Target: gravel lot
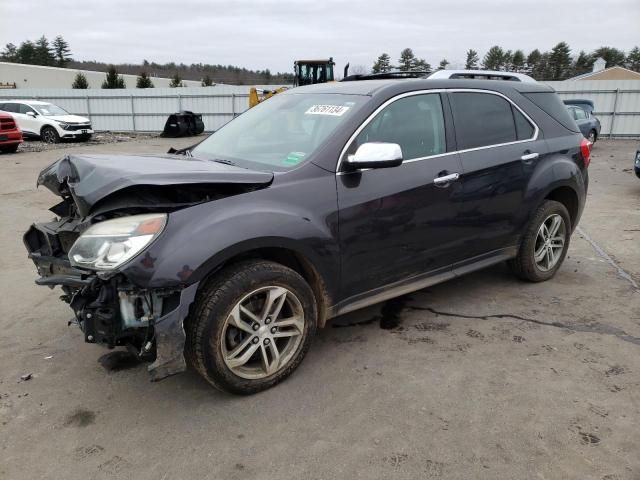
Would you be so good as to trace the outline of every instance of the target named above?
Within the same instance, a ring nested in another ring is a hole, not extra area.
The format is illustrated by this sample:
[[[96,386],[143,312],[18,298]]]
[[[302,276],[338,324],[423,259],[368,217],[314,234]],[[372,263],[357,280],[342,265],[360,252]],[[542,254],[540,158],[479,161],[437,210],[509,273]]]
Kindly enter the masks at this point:
[[[99,347],[84,344],[77,327],[66,327],[71,311],[57,299],[60,291],[34,286],[35,269],[26,256],[20,237],[31,221],[51,218],[46,210],[56,200],[48,191],[34,189],[37,172],[64,153],[60,150],[0,156],[0,292],[0,479],[279,479],[426,478],[461,479],[640,479],[640,182],[630,170],[637,141],[600,141],[595,145],[588,204],[564,265],[554,280],[541,284],[518,283],[502,265],[342,317],[320,332],[305,361],[290,379],[271,390],[245,399],[220,394],[191,371],[152,385],[143,366],[119,361]],[[97,146],[65,145],[67,151],[159,152],[193,143],[193,139],[148,138]]]

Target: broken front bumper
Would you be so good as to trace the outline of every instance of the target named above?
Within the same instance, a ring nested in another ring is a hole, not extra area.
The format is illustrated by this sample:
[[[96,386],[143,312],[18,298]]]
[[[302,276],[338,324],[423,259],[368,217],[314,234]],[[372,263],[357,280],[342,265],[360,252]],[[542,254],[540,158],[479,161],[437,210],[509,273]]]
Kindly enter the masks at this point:
[[[131,284],[123,273],[111,272],[106,276],[93,271],[77,269],[70,264],[66,254],[77,237],[74,226],[69,221],[60,221],[32,225],[24,236],[24,243],[40,275],[35,283],[51,287],[60,285],[65,294],[60,298],[69,303],[75,314],[75,319],[83,332],[86,342],[102,344],[112,348],[116,346],[134,346],[141,356],[156,356],[149,368],[151,379],[155,381],[186,370],[184,351],[186,337],[183,326],[196,295],[198,282],[185,287],[166,289],[144,289]]]

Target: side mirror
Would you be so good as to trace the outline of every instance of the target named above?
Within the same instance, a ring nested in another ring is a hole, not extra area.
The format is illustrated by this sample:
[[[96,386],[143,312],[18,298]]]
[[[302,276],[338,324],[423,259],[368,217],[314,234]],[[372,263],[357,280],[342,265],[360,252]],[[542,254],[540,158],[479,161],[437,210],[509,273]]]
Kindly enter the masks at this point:
[[[369,142],[359,146],[355,154],[347,157],[346,165],[351,169],[380,168],[387,168],[402,165],[403,157],[401,146],[395,143]]]
[[[26,112],[26,115],[31,117],[34,118],[38,115],[35,112],[31,111],[28,112]]]

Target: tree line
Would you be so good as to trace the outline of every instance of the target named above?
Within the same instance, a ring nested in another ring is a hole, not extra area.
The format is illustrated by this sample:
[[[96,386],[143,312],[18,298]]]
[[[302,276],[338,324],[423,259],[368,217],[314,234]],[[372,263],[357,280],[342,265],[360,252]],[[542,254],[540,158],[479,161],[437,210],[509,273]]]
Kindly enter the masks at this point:
[[[480,61],[479,52],[470,48],[466,54],[465,70],[472,70],[481,69],[525,73],[530,75],[537,80],[563,80],[586,73],[591,72],[594,62],[600,57],[605,60],[607,68],[614,66],[621,66],[640,73],[640,49],[637,45],[627,53],[617,48],[605,46],[588,53],[582,50],[576,56],[572,55],[570,46],[565,42],[560,42],[549,51],[542,52],[537,48],[526,54],[521,48],[514,51],[505,49],[497,45],[490,48]],[[386,53],[382,53],[374,63],[371,69],[371,73],[383,73],[395,70],[406,71],[419,71],[432,72],[432,66],[423,59],[416,56],[411,48],[406,48],[401,51],[396,66],[392,65],[390,56]],[[447,59],[442,59],[439,63],[437,69],[446,69],[450,63]]]
[[[182,63],[177,64],[172,62],[162,64],[145,60],[140,64],[118,64],[114,65],[96,61],[79,61],[73,59],[69,45],[60,34],[51,42],[43,35],[36,41],[25,40],[18,46],[9,42],[0,53],[0,61],[15,63],[60,67],[81,70],[90,70],[102,72],[112,75],[105,80],[107,87],[104,83],[102,88],[124,88],[111,71],[116,69],[116,74],[130,74],[138,76],[137,84],[143,86],[138,88],[152,88],[154,84],[147,78],[153,76],[171,78],[173,87],[184,86],[183,80],[200,81],[203,87],[217,83],[244,84],[293,84],[294,73],[272,73],[269,69],[261,70],[252,70],[231,65],[194,63],[189,65]],[[81,88],[88,88],[88,84],[84,87],[86,80],[76,78],[73,83]]]

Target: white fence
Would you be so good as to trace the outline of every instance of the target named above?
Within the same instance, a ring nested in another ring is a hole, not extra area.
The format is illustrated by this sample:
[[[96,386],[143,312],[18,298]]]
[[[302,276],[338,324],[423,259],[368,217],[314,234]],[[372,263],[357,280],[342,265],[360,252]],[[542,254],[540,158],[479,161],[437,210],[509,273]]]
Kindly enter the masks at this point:
[[[89,117],[95,130],[103,130],[129,132],[153,132],[162,131],[169,115],[182,110],[189,110],[202,115],[206,131],[215,130],[248,108],[249,86],[216,85],[211,87],[95,90],[51,89],[30,89],[0,90],[0,99],[32,99],[53,102],[71,113]],[[258,88],[274,89],[278,86],[258,86]]]
[[[578,80],[578,81],[544,82],[556,90],[562,99],[588,99],[593,101],[595,105],[595,114],[600,119],[602,127],[601,135],[613,137],[640,137],[640,80]]]
[[[189,110],[202,114],[206,131],[215,130],[248,108],[249,86],[216,85],[211,87],[101,90],[45,89],[30,89],[0,90],[0,98],[36,99],[53,102],[73,113],[90,117],[96,130],[155,132],[162,130],[169,114],[182,110]],[[544,82],[554,88],[563,99],[576,98],[591,99],[595,104],[595,111],[602,124],[601,135],[617,137],[640,137],[640,80],[582,80],[581,81]],[[272,89],[278,86],[258,86],[258,88]]]

